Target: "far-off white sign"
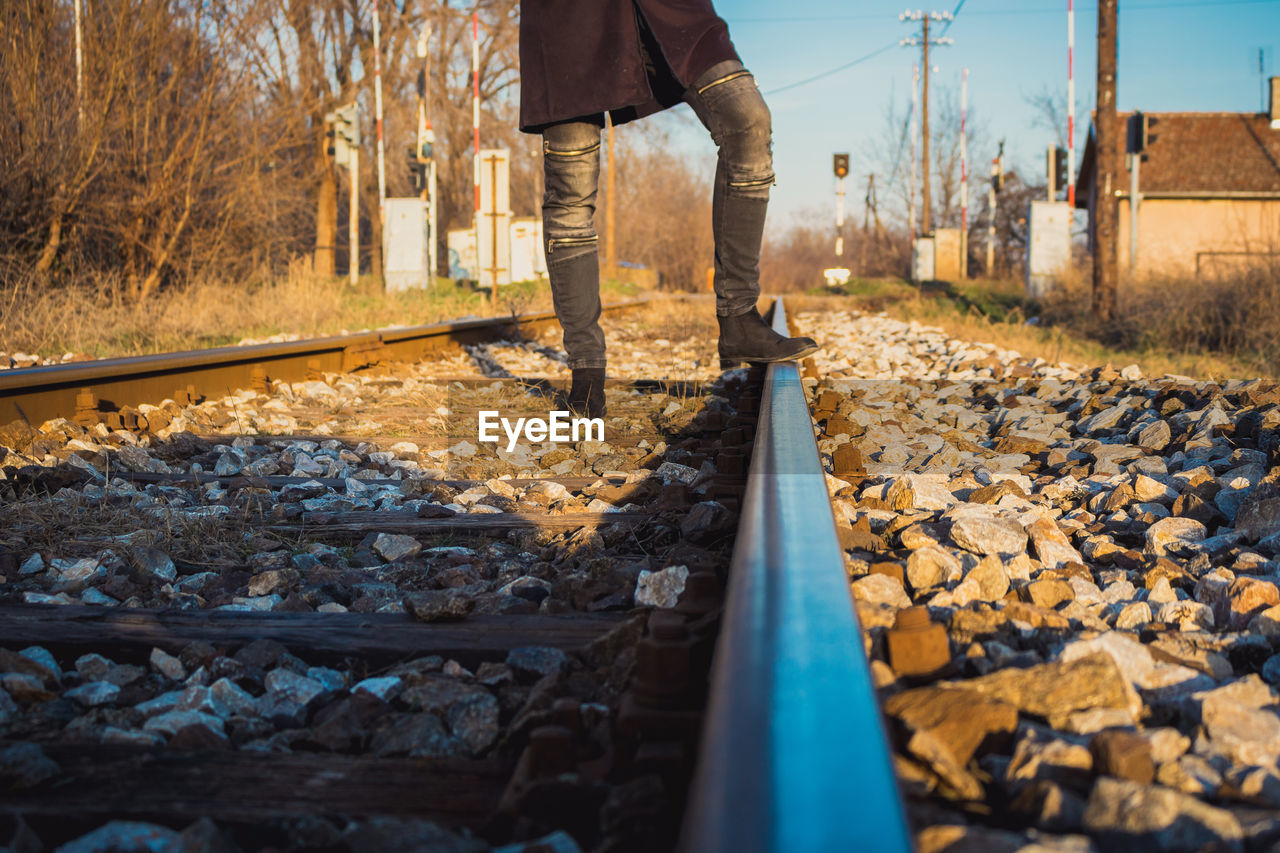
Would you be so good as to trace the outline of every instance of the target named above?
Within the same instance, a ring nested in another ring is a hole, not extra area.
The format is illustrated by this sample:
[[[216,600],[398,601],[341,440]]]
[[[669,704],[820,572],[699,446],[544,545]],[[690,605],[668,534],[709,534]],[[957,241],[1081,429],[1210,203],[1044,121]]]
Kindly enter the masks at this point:
[[[1029,298],[1041,298],[1046,295],[1060,276],[1068,269],[1071,258],[1071,246],[1070,231],[1073,215],[1068,202],[1031,201],[1028,217],[1029,228],[1027,266],[1026,293]]]

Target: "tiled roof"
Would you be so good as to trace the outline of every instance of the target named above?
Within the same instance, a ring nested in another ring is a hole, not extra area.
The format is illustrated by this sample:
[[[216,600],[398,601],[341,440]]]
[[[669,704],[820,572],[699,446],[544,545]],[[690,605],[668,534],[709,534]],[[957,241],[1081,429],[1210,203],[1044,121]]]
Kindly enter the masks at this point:
[[[1149,114],[1149,137],[1140,171],[1141,191],[1145,193],[1194,193],[1199,194],[1280,193],[1280,130],[1273,130],[1266,114],[1166,112]],[[1088,183],[1093,180],[1094,138],[1092,130],[1081,161],[1076,198],[1087,199]],[[1129,186],[1128,171],[1125,167],[1124,141],[1130,113],[1120,113],[1118,123],[1121,139],[1113,174],[1120,178],[1118,189],[1127,192]]]

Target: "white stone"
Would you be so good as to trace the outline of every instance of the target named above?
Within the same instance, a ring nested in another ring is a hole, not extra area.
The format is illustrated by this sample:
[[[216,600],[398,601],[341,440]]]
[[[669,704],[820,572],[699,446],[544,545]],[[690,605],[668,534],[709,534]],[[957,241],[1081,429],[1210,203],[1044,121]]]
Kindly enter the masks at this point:
[[[685,587],[689,572],[686,565],[674,565],[655,572],[645,571],[639,573],[634,594],[634,601],[637,606],[651,606],[661,608],[670,608],[675,607]]]

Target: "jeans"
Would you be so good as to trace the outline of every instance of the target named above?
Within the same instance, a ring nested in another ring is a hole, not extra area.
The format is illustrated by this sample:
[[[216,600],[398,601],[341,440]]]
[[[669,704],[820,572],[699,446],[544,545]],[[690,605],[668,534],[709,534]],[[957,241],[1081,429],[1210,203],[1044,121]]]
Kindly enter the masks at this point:
[[[684,96],[719,148],[712,203],[716,313],[721,316],[734,316],[754,311],[759,294],[759,258],[770,187],[773,183],[770,113],[750,73],[736,60],[716,64],[691,85]],[[554,307],[564,331],[564,345],[571,368],[606,367],[605,342],[600,323],[598,240],[594,225],[600,166],[599,157],[603,115],[554,124],[543,131],[545,190],[543,202],[544,240]]]

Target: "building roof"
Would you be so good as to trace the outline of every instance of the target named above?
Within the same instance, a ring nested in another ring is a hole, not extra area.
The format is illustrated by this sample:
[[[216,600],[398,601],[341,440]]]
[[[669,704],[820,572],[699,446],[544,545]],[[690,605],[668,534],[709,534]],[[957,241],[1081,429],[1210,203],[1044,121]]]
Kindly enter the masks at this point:
[[[1272,129],[1267,114],[1207,112],[1148,112],[1149,134],[1139,176],[1142,193],[1229,197],[1244,194],[1280,194],[1280,130]],[[1077,179],[1077,207],[1087,206],[1088,192],[1094,176],[1095,129],[1091,127]],[[1125,166],[1125,137],[1130,113],[1119,113],[1120,143],[1113,174],[1122,177],[1117,188],[1125,194],[1129,190],[1128,171]]]

